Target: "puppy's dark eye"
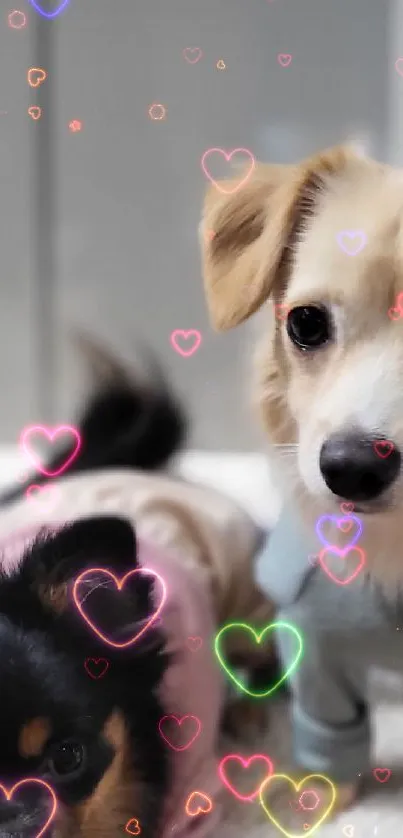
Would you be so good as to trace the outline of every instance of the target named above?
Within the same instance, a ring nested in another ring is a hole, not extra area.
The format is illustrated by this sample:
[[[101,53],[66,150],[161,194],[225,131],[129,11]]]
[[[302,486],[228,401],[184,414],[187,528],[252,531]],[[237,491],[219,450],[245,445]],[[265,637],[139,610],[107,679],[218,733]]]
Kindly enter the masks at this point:
[[[287,332],[292,342],[299,348],[303,350],[312,350],[321,346],[328,342],[331,336],[331,326],[328,312],[323,308],[313,306],[300,306],[293,309],[288,313],[287,322]]]
[[[52,773],[58,777],[65,777],[73,775],[82,770],[86,760],[86,752],[85,748],[82,744],[72,740],[67,740],[53,745],[48,757],[48,765]]]

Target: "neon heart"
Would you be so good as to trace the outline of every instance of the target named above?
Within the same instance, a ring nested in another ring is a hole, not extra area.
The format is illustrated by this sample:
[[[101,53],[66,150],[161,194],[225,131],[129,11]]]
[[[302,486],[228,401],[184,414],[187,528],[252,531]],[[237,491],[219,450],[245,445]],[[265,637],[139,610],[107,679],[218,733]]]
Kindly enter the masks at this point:
[[[403,76],[403,58],[398,58],[395,63],[395,68],[399,75],[402,76]]]
[[[73,598],[76,606],[79,612],[86,622],[98,637],[110,646],[117,648],[126,648],[138,641],[157,619],[161,612],[165,602],[167,593],[165,583],[161,576],[154,570],[143,568],[137,568],[130,571],[119,580],[112,572],[104,568],[92,568],[86,570],[78,576],[74,583],[73,590]],[[160,594],[159,603],[155,610],[146,622],[142,621],[142,628],[129,640],[122,643],[116,643],[102,633],[98,626],[96,626],[86,614],[83,606],[90,595],[87,587],[85,600],[81,602],[78,598],[78,586],[91,574],[105,576],[112,580],[119,591],[122,590],[127,580],[139,574],[143,574],[154,577],[158,582],[161,589]]]
[[[40,508],[49,510],[53,508],[58,499],[61,495],[60,489],[55,486],[41,486],[33,483],[25,492],[26,500],[36,505]]]
[[[336,546],[327,547],[322,550],[319,556],[319,560],[322,568],[329,578],[337,584],[344,586],[348,584],[356,578],[363,567],[365,563],[365,553],[360,547],[349,547],[343,550],[339,550]],[[358,563],[356,569],[347,578],[341,579],[334,575],[332,571],[328,567],[325,562],[326,554],[334,554],[343,559],[344,560],[349,553],[354,553],[358,554]]]
[[[127,834],[134,836],[139,836],[141,833],[141,828],[138,819],[134,818],[131,818],[127,823],[125,827],[125,830]]]
[[[183,55],[185,59],[188,63],[193,64],[197,63],[200,59],[202,57],[203,53],[200,47],[194,47],[192,48],[188,47],[183,50]]]
[[[253,155],[248,149],[242,148],[237,148],[232,151],[227,153],[226,151],[220,148],[211,148],[204,153],[201,160],[201,165],[204,173],[213,185],[223,194],[233,194],[245,184],[249,178],[255,166],[255,159]],[[246,155],[249,161],[249,167],[245,175],[239,182],[232,186],[218,183],[208,170],[206,161],[208,157],[214,153],[219,154],[225,157],[226,162],[230,162],[231,158],[236,154],[242,154]]]
[[[277,60],[281,67],[286,67],[290,66],[292,59],[292,55],[290,54],[278,54],[277,56]]]
[[[18,782],[12,787],[10,791],[6,789],[6,787],[0,783],[0,788],[4,794],[8,802],[12,799],[15,791],[22,786],[27,785],[40,785],[45,788],[52,798],[52,808],[50,813],[46,822],[39,832],[32,834],[32,838],[41,838],[44,834],[54,818],[57,810],[57,799],[55,793],[50,785],[45,781],[35,778],[27,778]]]
[[[63,0],[57,8],[52,12],[48,12],[44,11],[40,4],[34,0],[28,0],[37,13],[48,19],[52,19],[58,16],[67,6],[70,0]]]
[[[84,663],[84,666],[89,676],[95,680],[97,680],[101,678],[105,675],[109,668],[109,661],[104,658],[87,658]]]
[[[279,321],[283,322],[287,319],[289,308],[290,307],[284,304],[276,304],[274,307],[276,319],[280,320]]]
[[[346,533],[350,531],[353,525],[353,521],[348,519],[341,519],[337,524],[339,529],[344,533]]]
[[[213,805],[211,798],[203,792],[197,791],[193,791],[189,796],[186,802],[185,809],[187,815],[191,817],[195,817],[201,814],[207,814],[212,811]]]
[[[190,747],[199,735],[201,731],[202,726],[199,718],[189,714],[179,717],[173,714],[162,717],[158,726],[160,734],[162,737],[173,750],[178,751],[183,751]],[[189,725],[196,728],[196,729],[192,736],[188,730],[188,735],[190,738],[186,741],[184,745],[178,746],[172,743],[165,732],[163,732],[162,727],[172,721],[181,728],[183,723],[186,723],[189,728]]]
[[[187,642],[188,648],[192,651],[198,651],[201,647],[203,642],[201,637],[188,637]]]
[[[339,523],[344,520],[337,517],[337,516],[325,514],[319,518],[316,524],[316,532],[319,539],[326,547],[333,547],[332,543],[327,540],[323,533],[324,526],[328,522],[336,525],[340,530]],[[348,543],[344,549],[346,550],[354,546],[359,539],[362,533],[362,522],[357,516],[351,515],[351,519],[355,523],[357,530],[354,536]]]
[[[46,71],[41,68],[32,68],[28,70],[27,79],[29,84],[32,88],[36,88],[40,86],[47,77]]]
[[[38,425],[26,428],[22,433],[20,439],[20,443],[25,453],[39,472],[48,477],[54,477],[58,476],[64,472],[77,456],[81,446],[81,438],[78,430],[72,426],[66,425],[60,425],[53,429],[43,426]],[[68,456],[64,463],[56,470],[50,471],[43,466],[36,453],[29,446],[29,438],[35,434],[42,435],[46,437],[48,441],[53,443],[58,436],[67,435],[75,439],[75,446],[72,453]]]
[[[342,831],[345,838],[354,838],[354,826],[350,824],[343,827]]]
[[[171,333],[170,339],[172,345],[175,350],[184,357],[191,357],[198,349],[201,343],[202,337],[200,332],[194,329],[188,330],[183,330],[177,329]],[[193,344],[186,349],[179,345],[179,339],[184,340],[188,340],[190,339]]]
[[[350,502],[349,503],[345,502],[343,503],[342,503],[340,507],[341,511],[345,516],[349,515],[353,512],[354,508],[354,504]]]
[[[398,308],[393,307],[388,309],[388,315],[389,319],[393,321],[397,321],[401,319],[403,315],[403,311],[402,310]]]
[[[303,641],[301,633],[292,625],[282,621],[272,623],[267,626],[259,633],[246,623],[231,623],[221,628],[215,638],[214,648],[218,659],[225,672],[238,687],[245,693],[250,696],[259,698],[268,696],[274,693],[286,679],[295,669],[303,652]],[[221,651],[221,642],[226,633],[234,630],[247,631],[253,638],[256,643],[260,644],[265,635],[276,630],[284,630],[292,633],[296,639],[297,643],[297,651],[295,657],[288,668],[273,686],[265,690],[258,692],[253,691],[248,688],[231,669],[226,663]]]
[[[394,444],[389,440],[377,440],[373,445],[374,449],[376,453],[380,458],[385,459],[390,456],[394,449]]]
[[[36,106],[30,106],[28,109],[28,113],[34,121],[36,121],[40,118],[42,114],[42,110],[40,107]]]
[[[299,838],[303,835],[307,838],[317,829],[331,811],[334,805],[336,798],[336,790],[334,784],[326,776],[319,774],[312,774],[304,778],[299,783],[295,783],[288,775],[282,774],[272,774],[262,785],[259,792],[259,798],[260,804],[267,816],[276,827],[288,838]],[[332,798],[328,807],[324,813],[310,829],[299,834],[291,833],[284,829],[274,816],[270,809],[265,802],[265,794],[270,784],[274,781],[280,779],[285,780],[292,785],[295,791],[299,791],[302,785],[308,781],[314,779],[320,779],[330,786],[332,794]]]
[[[389,769],[383,768],[377,768],[373,770],[373,774],[376,779],[380,782],[383,783],[388,781],[392,773],[393,772]]]
[[[341,231],[336,235],[337,242],[341,250],[346,254],[350,256],[354,256],[361,252],[367,243],[367,239],[366,234],[362,231]]]
[[[223,758],[219,765],[219,775],[223,783],[236,798],[242,802],[252,802],[258,795],[262,783],[267,777],[273,773],[273,765],[271,761],[267,756],[260,754],[256,754],[248,758],[245,758],[237,754],[231,754]],[[247,770],[253,762],[258,761],[264,763],[264,772],[255,790],[249,795],[242,794],[235,789],[234,783],[230,781],[226,775],[226,770],[228,763],[241,763],[242,767]]]

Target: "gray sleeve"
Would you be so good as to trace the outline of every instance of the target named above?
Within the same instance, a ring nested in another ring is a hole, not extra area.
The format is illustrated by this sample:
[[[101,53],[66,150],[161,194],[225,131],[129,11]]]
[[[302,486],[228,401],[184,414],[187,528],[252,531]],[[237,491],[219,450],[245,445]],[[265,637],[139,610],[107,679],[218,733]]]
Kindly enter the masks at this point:
[[[297,764],[313,772],[322,773],[337,782],[348,782],[356,779],[359,772],[364,773],[370,764],[370,735],[369,720],[365,698],[366,673],[357,660],[349,664],[345,650],[340,654],[343,643],[340,637],[329,636],[326,631],[311,630],[306,617],[301,617],[298,607],[294,606],[281,612],[278,618],[291,623],[300,630],[304,641],[304,653],[298,665],[288,679],[292,690],[292,711],[294,742],[294,753]],[[290,633],[277,631],[277,643],[283,667],[289,668],[295,651]]]

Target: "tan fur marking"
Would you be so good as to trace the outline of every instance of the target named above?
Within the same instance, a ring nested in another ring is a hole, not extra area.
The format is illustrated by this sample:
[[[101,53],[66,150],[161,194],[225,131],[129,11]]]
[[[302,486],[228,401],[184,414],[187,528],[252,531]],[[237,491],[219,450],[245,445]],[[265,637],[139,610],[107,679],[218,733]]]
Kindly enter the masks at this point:
[[[38,592],[39,597],[43,604],[49,607],[50,606],[53,611],[60,614],[66,611],[69,603],[68,590],[67,582],[59,585],[41,585]]]
[[[116,753],[111,765],[102,778],[91,798],[76,808],[75,813],[76,821],[79,827],[79,835],[83,838],[117,838],[123,834],[125,826],[130,819],[136,816],[137,804],[141,795],[141,784],[133,774],[130,767],[130,758],[128,750],[128,737],[123,717],[119,711],[114,711],[106,723],[104,729],[104,736],[113,746]]]
[[[51,725],[49,720],[45,718],[35,718],[27,723],[20,732],[18,744],[18,748],[20,755],[24,758],[35,757],[40,756],[50,736],[51,730]]]

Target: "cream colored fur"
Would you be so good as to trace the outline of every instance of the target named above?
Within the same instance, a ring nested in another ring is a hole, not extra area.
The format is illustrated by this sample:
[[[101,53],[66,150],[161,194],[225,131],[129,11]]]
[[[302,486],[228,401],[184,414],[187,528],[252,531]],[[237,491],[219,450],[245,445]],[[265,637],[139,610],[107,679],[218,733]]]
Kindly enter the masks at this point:
[[[201,235],[206,293],[212,322],[220,330],[238,325],[269,300],[267,327],[256,353],[256,399],[273,452],[283,490],[294,495],[310,528],[321,514],[341,512],[338,503],[327,487],[319,470],[319,454],[322,443],[331,433],[358,424],[370,433],[392,439],[403,453],[403,320],[392,321],[387,314],[403,287],[403,173],[363,157],[351,147],[340,146],[317,155],[296,166],[256,166],[253,177],[240,190],[228,195],[211,186],[206,199],[203,229],[215,230],[212,241]],[[403,585],[403,481],[401,476],[392,488],[385,511],[363,515],[363,534],[359,543],[366,552],[367,567],[385,586]],[[313,353],[299,353],[288,338],[284,319],[272,315],[280,303],[287,309],[297,305],[322,303],[329,307],[336,325],[335,341]],[[362,251],[354,256],[345,254],[337,243],[337,233],[354,230],[364,232],[368,241]],[[340,530],[335,526],[333,544],[339,544]]]

